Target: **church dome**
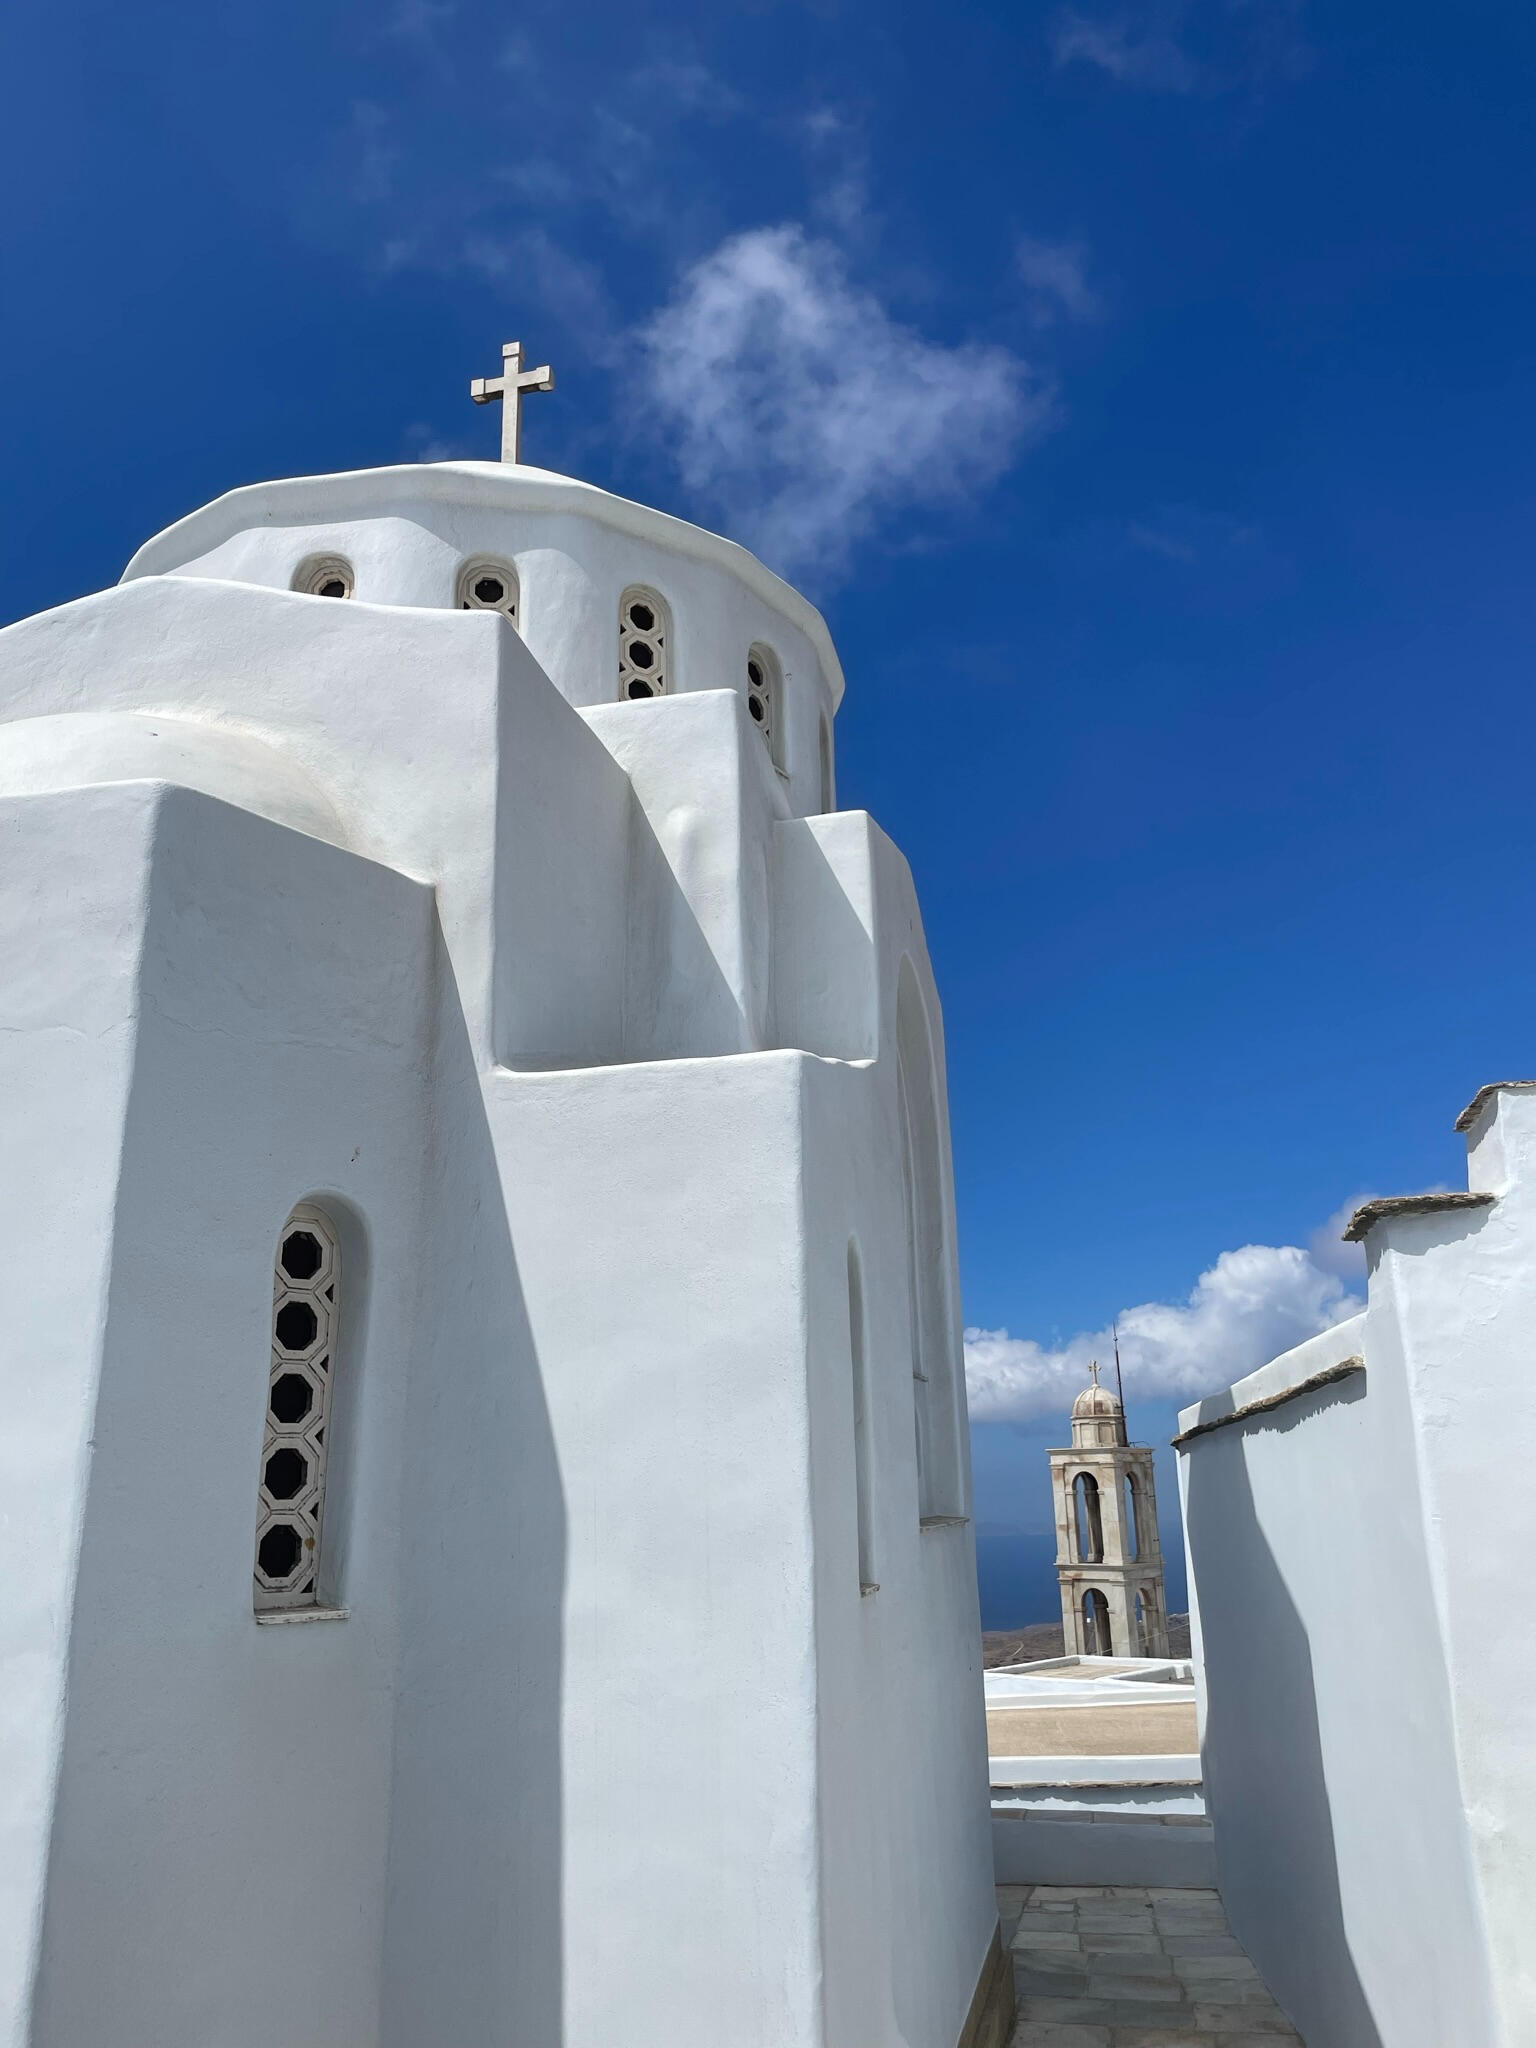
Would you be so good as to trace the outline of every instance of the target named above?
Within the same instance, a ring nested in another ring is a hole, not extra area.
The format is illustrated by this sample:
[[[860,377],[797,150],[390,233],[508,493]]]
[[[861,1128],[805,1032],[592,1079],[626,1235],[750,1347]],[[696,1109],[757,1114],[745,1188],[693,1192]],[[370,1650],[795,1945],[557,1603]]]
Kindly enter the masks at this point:
[[[1118,1416],[1121,1411],[1121,1403],[1115,1394],[1101,1385],[1094,1384],[1082,1391],[1074,1402],[1072,1413],[1072,1420]]]
[[[1110,1389],[1099,1384],[1095,1363],[1093,1384],[1081,1391],[1072,1407],[1072,1440],[1075,1447],[1092,1449],[1118,1446],[1127,1441],[1121,1400]]]

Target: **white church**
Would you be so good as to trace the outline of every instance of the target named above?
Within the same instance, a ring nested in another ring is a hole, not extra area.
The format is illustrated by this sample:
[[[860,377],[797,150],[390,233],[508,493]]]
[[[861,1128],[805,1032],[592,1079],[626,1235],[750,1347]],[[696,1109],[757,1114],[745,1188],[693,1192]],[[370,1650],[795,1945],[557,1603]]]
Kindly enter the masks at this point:
[[[0,2042],[57,2048],[998,2048],[1013,2010],[993,1891],[946,1090],[939,1009],[908,866],[868,816],[836,809],[834,725],[844,678],[818,611],[739,546],[516,458],[521,395],[547,382],[515,349],[475,397],[503,401],[503,460],[396,467],[238,488],[146,543],[116,586],[0,632],[0,1187],[7,1406],[0,1653]]]

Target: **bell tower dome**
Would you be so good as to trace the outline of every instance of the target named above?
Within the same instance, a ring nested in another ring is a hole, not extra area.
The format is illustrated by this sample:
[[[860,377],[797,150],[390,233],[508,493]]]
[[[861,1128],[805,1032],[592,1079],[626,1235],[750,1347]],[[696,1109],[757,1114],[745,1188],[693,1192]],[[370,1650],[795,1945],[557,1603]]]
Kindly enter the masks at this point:
[[[1097,1362],[1091,1366],[1092,1383],[1077,1396],[1071,1412],[1072,1447],[1049,1452],[1056,1517],[1065,1652],[1069,1655],[1167,1657],[1168,1647],[1163,1564],[1158,1529],[1152,1447],[1128,1443],[1122,1400],[1099,1382]]]

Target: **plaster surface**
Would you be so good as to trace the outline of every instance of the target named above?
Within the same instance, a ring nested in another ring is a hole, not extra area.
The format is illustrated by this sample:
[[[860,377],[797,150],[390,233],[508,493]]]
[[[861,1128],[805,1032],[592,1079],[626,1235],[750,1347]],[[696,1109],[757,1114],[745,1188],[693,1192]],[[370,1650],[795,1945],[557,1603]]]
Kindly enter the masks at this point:
[[[0,1196],[14,1256],[0,1275],[15,1418],[0,1444],[12,1513],[0,1544],[0,2041],[63,2048],[89,2040],[435,2048],[441,2043],[714,2044],[725,2012],[738,2048],[952,2048],[984,2008],[995,1922],[942,1026],[909,870],[868,817],[825,812],[840,671],[818,614],[738,549],[560,478],[455,464],[235,492],[140,551],[123,585],[0,632]],[[250,1583],[278,1232],[297,1201],[321,1206],[341,1235],[343,1288],[319,1592],[311,1626],[258,1626]],[[636,582],[666,596],[675,633],[675,688],[650,703],[616,700],[617,601]],[[783,767],[750,721],[740,671],[751,644],[770,644],[785,670]],[[520,620],[452,608],[455,564],[473,552],[516,564]],[[346,552],[357,595],[334,601],[288,588],[302,557]],[[914,1458],[914,1359],[922,1359],[925,1469]]]
[[[1536,1310],[1536,1096],[1525,1083],[1483,1090],[1467,1114],[1469,1201],[1375,1202],[1356,1219],[1369,1259],[1368,1309],[1180,1417],[1183,1431],[1263,1400],[1263,1410],[1186,1440],[1180,1459],[1197,1646],[1204,1648],[1204,1764],[1223,1894],[1237,1930],[1316,2048],[1528,2048],[1536,2039],[1536,1967],[1529,1938],[1536,1772],[1527,1732],[1536,1647],[1509,1618],[1501,1559],[1523,1555],[1536,1534],[1524,1489],[1499,1487],[1496,1472],[1524,1468],[1536,1453],[1527,1371],[1528,1330]]]

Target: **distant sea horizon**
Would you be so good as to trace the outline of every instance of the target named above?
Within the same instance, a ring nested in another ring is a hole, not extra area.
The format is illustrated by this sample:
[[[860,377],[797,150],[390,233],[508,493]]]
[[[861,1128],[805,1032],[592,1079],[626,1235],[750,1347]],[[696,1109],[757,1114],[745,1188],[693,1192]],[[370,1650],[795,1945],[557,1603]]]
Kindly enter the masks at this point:
[[[1034,1623],[1060,1621],[1061,1607],[1055,1564],[1055,1537],[985,1524],[976,1528],[976,1540],[982,1629],[989,1631],[1018,1629]]]

